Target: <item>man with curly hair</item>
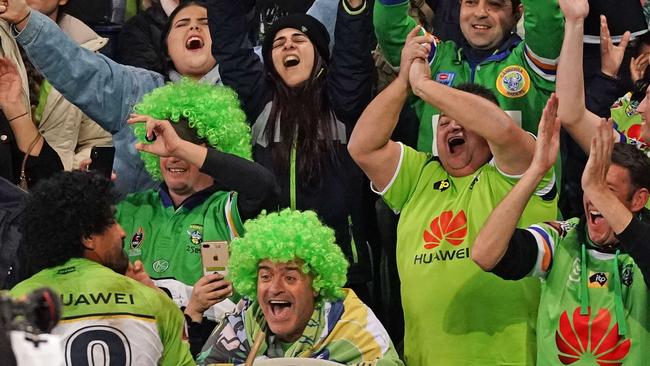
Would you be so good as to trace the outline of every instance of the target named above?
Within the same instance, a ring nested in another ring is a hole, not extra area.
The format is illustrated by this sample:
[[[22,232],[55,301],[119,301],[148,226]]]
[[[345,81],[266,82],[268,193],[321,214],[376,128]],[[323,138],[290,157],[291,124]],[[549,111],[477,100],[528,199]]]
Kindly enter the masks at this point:
[[[76,171],[60,173],[38,184],[27,200],[23,214],[22,231],[22,248],[27,254],[28,267],[37,273],[14,287],[11,292],[17,297],[42,287],[49,287],[61,295],[62,319],[52,332],[62,337],[67,364],[88,364],[90,359],[110,359],[112,363],[123,365],[193,365],[187,342],[183,341],[183,315],[165,294],[124,276],[129,266],[128,259],[121,246],[125,233],[114,217],[114,206],[117,200],[117,195],[111,183],[98,175]]]
[[[245,297],[237,304],[237,311],[224,317],[209,338],[197,360],[199,365],[227,362],[239,364],[253,357],[257,359],[291,357],[324,359],[344,364],[402,365],[384,328],[369,308],[349,289],[344,289],[348,264],[335,239],[333,230],[323,225],[312,210],[303,212],[286,209],[278,213],[265,214],[244,224],[246,234],[232,242],[229,275],[237,292]]]
[[[218,274],[203,275],[200,248],[203,241],[232,240],[243,232],[242,222],[258,215],[262,207],[273,201],[275,182],[273,175],[263,167],[251,161],[250,130],[236,95],[231,89],[185,79],[157,89],[144,96],[143,101],[135,107],[137,114],[131,116],[129,123],[135,125],[134,132],[140,142],[135,146],[140,152],[150,176],[163,180],[159,188],[131,194],[117,206],[117,220],[126,231],[125,249],[131,262],[142,261],[145,270],[158,286],[167,289],[179,306],[186,307],[185,312],[193,322],[200,323],[205,310],[232,294],[231,284]],[[210,314],[209,318],[218,318],[222,311],[230,310],[234,304],[225,302],[220,310]]]

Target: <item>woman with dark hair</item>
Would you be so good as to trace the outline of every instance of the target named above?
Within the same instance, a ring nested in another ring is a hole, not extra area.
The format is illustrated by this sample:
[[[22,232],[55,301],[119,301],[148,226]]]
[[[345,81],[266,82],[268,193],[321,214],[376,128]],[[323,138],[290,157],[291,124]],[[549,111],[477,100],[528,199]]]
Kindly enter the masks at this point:
[[[171,70],[165,75],[144,69],[121,65],[102,55],[82,48],[64,34],[57,25],[46,16],[30,9],[23,0],[16,0],[8,4],[8,8],[0,17],[10,22],[18,33],[16,39],[26,52],[33,64],[53,86],[69,101],[77,106],[103,128],[113,134],[113,142],[116,149],[116,160],[114,166],[119,178],[116,183],[120,192],[124,193],[142,190],[153,186],[151,179],[145,171],[134,147],[136,140],[126,123],[134,105],[140,101],[145,94],[169,81],[178,81],[183,76],[211,83],[221,84],[216,62],[210,51],[212,43],[207,24],[207,9],[202,1],[185,1],[171,13],[165,29],[164,47],[166,56],[170,59]]]
[[[373,34],[370,5],[363,0],[342,0],[338,11],[333,52],[330,58],[328,33],[323,25],[311,16],[303,14],[293,14],[278,20],[267,33],[262,47],[263,65],[254,53],[246,32],[245,6],[242,1],[217,0],[208,2],[210,30],[213,38],[221,41],[212,45],[215,58],[226,61],[220,64],[224,83],[237,91],[253,130],[253,155],[255,160],[273,171],[281,188],[278,207],[316,211],[323,222],[335,230],[337,243],[341,246],[351,265],[348,275],[348,283],[367,303],[367,283],[370,279],[370,261],[368,248],[365,238],[362,210],[363,184],[362,175],[347,153],[347,141],[357,119],[371,98],[373,62],[370,54]]]

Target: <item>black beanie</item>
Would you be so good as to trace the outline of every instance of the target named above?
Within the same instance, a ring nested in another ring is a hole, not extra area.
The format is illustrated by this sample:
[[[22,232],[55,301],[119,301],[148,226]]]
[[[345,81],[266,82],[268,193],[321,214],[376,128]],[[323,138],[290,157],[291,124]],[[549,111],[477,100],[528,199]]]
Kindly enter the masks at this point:
[[[297,29],[306,35],[312,43],[325,63],[328,63],[330,54],[329,51],[329,35],[324,25],[314,17],[306,14],[292,14],[277,20],[266,34],[262,46],[262,53],[265,65],[268,67],[273,67],[273,63],[270,55],[274,38],[276,34],[282,29],[291,28]]]

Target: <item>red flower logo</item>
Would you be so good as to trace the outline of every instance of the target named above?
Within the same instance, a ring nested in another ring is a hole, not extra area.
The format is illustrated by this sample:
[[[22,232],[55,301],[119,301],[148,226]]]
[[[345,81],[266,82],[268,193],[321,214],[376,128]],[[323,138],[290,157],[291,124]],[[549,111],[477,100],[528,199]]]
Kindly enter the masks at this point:
[[[580,315],[580,308],[576,308],[573,313],[573,322],[569,318],[566,311],[562,313],[559,322],[559,327],[556,333],[556,344],[559,351],[558,358],[565,365],[569,365],[581,360],[590,360],[601,366],[623,365],[623,359],[628,355],[631,344],[630,339],[624,339],[618,335],[618,326],[615,322],[610,329],[611,315],[607,309],[600,309],[592,320],[590,307],[588,315]]]
[[[454,215],[452,211],[443,211],[440,216],[434,218],[430,225],[430,230],[425,230],[423,234],[423,238],[425,242],[424,249],[433,249],[440,245],[443,240],[445,240],[455,246],[460,245],[464,240],[467,234],[467,220],[464,211],[461,210],[458,214]]]
[[[640,124],[636,124],[629,127],[626,133],[628,137],[639,141],[644,142],[644,140],[641,136],[641,126]]]

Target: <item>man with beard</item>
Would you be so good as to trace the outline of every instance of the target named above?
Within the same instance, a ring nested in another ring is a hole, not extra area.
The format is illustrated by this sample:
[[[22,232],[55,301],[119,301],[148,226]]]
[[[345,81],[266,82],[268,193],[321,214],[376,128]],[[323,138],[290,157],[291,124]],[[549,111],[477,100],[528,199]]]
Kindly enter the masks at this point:
[[[110,182],[99,176],[79,171],[61,173],[39,184],[26,202],[22,227],[24,252],[29,254],[28,263],[30,268],[39,272],[12,288],[12,294],[20,296],[42,287],[49,287],[60,294],[63,306],[62,320],[52,331],[62,337],[68,364],[87,364],[90,359],[110,358],[112,363],[123,365],[193,365],[188,346],[183,340],[183,315],[169,298],[161,291],[152,289],[123,275],[130,267],[122,243],[125,233],[114,217],[114,207],[118,198]],[[143,278],[143,274],[129,270],[131,276]]]

